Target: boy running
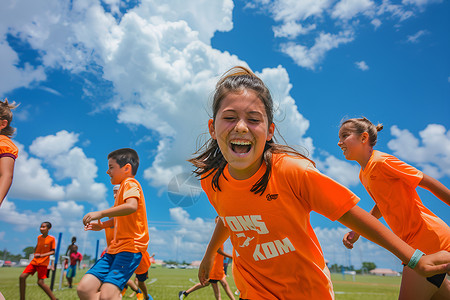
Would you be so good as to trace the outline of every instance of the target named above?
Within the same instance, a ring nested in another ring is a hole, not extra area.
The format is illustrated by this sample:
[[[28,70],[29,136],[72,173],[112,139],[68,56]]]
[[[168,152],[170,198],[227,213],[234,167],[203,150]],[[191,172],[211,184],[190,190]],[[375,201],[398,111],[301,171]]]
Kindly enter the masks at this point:
[[[26,284],[26,280],[29,275],[33,275],[37,270],[38,276],[38,280],[37,282],[39,286],[52,300],[56,299],[49,286],[45,284],[44,279],[47,278],[47,268],[50,260],[50,256],[55,253],[55,238],[48,234],[49,231],[52,226],[50,222],[43,222],[40,227],[41,235],[37,239],[37,243],[34,254],[34,258],[19,277],[20,285],[20,299],[25,300]]]
[[[147,251],[149,239],[145,201],[141,186],[135,177],[139,164],[139,158],[135,150],[128,148],[112,151],[108,156],[108,169],[107,173],[111,178],[111,184],[121,184],[113,207],[100,211],[90,212],[84,216],[83,221],[86,230],[99,230],[113,226],[114,230],[113,239],[104,256],[96,262],[92,268],[84,275],[79,284],[77,290],[80,299],[103,299],[121,299],[121,291],[140,263],[142,257],[142,253]],[[106,217],[113,218],[104,222],[91,222]]]

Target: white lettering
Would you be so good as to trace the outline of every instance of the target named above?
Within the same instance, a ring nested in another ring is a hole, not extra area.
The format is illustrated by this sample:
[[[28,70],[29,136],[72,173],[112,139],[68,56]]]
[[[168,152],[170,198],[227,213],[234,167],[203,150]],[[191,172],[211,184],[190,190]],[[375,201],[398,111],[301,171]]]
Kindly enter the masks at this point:
[[[255,248],[255,250],[253,256],[254,260],[256,261],[260,260],[264,260],[266,259],[262,253],[260,251],[260,246],[258,243]]]
[[[274,243],[272,242],[268,242],[263,244],[262,243],[261,248],[262,248],[267,259],[273,258],[274,257],[279,256],[279,254]]]
[[[229,216],[225,218],[229,227],[232,231],[243,231],[243,229],[236,217],[230,216]]]
[[[265,234],[269,233],[269,232],[264,222],[260,222],[261,218],[262,219],[260,215],[252,215],[250,217],[253,223],[256,227],[259,234]]]
[[[237,216],[237,219],[240,223],[244,230],[254,230],[256,231],[255,225],[253,223],[250,216],[246,215],[248,216]]]
[[[295,251],[295,249],[294,247],[288,238],[287,237],[282,240],[283,241],[277,240],[274,241],[280,255],[287,253],[291,251]]]

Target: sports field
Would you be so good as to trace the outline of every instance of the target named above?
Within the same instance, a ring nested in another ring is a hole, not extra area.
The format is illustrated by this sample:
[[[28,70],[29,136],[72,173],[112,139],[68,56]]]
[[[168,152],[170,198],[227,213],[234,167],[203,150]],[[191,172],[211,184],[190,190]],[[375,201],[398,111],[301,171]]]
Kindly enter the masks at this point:
[[[352,276],[347,275],[344,281],[341,274],[333,274],[332,278],[336,295],[336,299],[341,300],[359,299],[370,300],[389,300],[398,298],[398,294],[400,282],[400,277],[361,276],[357,276],[354,282]],[[172,300],[177,299],[179,291],[187,289],[197,282],[197,269],[170,269],[159,267],[149,269],[149,277],[147,284],[150,293],[155,300]],[[24,268],[6,268],[0,268],[0,290],[7,300],[14,300],[19,299],[19,276]],[[45,294],[36,284],[37,279],[36,275],[28,277],[27,282],[26,299],[31,300],[43,300],[48,298]],[[58,269],[55,279],[54,291],[57,298],[63,300],[78,299],[76,295],[76,290],[67,288],[66,280],[63,281],[62,289],[58,291],[59,285],[59,278],[60,274]],[[188,299],[214,299],[213,291],[210,287],[206,287],[189,295]],[[75,285],[81,278],[85,271],[79,271],[74,281]],[[233,292],[236,290],[234,283],[229,276],[228,281]],[[133,292],[128,289],[123,299],[137,299],[127,297]],[[228,299],[222,289],[222,299]],[[46,279],[46,283],[50,286],[50,279]]]

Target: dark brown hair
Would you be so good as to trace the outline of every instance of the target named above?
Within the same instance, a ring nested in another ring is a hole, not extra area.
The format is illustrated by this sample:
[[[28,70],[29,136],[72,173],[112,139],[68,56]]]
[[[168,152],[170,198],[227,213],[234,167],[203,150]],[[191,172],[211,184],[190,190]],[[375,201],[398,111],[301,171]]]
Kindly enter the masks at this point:
[[[221,105],[222,100],[230,93],[239,93],[247,89],[255,92],[264,105],[269,127],[273,122],[274,109],[272,97],[269,90],[262,80],[258,77],[250,70],[241,66],[236,66],[224,73],[216,85],[212,106],[214,121]],[[194,153],[195,157],[188,160],[197,168],[193,171],[198,177],[207,174],[203,178],[213,175],[212,186],[214,190],[220,190],[219,183],[219,179],[222,174],[227,162],[223,156],[216,140],[210,138]],[[296,156],[300,156],[309,160],[314,164],[311,160],[290,146],[275,143],[273,138],[267,141],[264,148],[263,159],[267,169],[261,178],[255,183],[251,189],[253,193],[262,195],[266,188],[270,178],[272,169],[272,154],[279,153],[288,153]]]
[[[129,163],[131,165],[132,169],[132,176],[136,175],[139,165],[139,158],[137,153],[134,149],[128,148],[124,148],[116,150],[108,154],[107,158],[116,160],[117,164],[122,168],[124,166]]]
[[[370,146],[374,147],[376,145],[377,141],[377,132],[381,131],[383,129],[383,125],[381,124],[375,125],[365,117],[361,117],[363,118],[354,118],[345,120],[341,122],[341,126],[340,127],[344,126],[345,124],[349,124],[353,125],[354,132],[360,135],[365,132],[367,132],[369,136],[369,142]]]

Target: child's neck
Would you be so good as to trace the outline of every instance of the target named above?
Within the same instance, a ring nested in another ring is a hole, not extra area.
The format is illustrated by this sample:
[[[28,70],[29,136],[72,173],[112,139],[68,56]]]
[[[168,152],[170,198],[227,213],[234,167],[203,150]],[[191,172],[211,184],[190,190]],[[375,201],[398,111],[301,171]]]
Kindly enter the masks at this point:
[[[48,233],[42,233],[43,238],[44,237],[47,237],[48,235]]]
[[[364,170],[371,157],[373,152],[373,148],[369,148],[368,151],[366,151],[362,157],[357,161],[360,165],[362,169],[363,170]]]

